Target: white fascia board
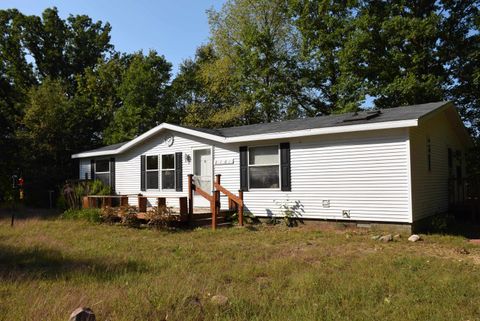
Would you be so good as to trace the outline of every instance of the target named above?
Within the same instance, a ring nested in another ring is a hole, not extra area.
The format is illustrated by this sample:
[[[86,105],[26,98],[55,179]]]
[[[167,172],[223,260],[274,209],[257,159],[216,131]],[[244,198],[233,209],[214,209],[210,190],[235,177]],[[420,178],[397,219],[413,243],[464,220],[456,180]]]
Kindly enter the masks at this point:
[[[114,150],[96,151],[73,154],[70,158],[81,158],[120,154],[131,147],[153,136],[159,132],[163,130],[171,130],[198,137],[200,137],[218,142],[226,142],[224,137],[206,133],[195,130],[182,127],[166,123],[162,123],[162,124],[155,127],[130,141],[129,142]]]
[[[386,129],[410,127],[414,127],[418,125],[418,119],[410,119],[412,120],[391,121],[357,125],[350,125],[311,129],[261,134],[250,135],[234,137],[226,137],[205,133],[194,129],[190,129],[166,123],[164,123],[146,132],[115,150],[79,153],[72,155],[72,158],[81,158],[120,154],[131,147],[151,137],[157,133],[165,129],[175,131],[194,136],[225,144],[267,140],[291,138],[329,134]]]

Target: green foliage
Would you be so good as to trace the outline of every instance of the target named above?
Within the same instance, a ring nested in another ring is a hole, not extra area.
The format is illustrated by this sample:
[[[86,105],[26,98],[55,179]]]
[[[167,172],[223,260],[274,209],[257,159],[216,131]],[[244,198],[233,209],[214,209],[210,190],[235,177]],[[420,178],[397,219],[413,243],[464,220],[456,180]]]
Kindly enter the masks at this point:
[[[69,209],[64,212],[61,217],[64,219],[81,220],[83,220],[94,223],[98,223],[101,222],[102,218],[102,214],[100,209],[93,208],[90,208],[86,209]]]
[[[167,88],[167,83],[170,77],[171,64],[167,62],[163,56],[159,56],[155,51],[150,51],[148,55],[144,56],[141,52],[133,55],[130,59],[129,65],[123,74],[122,82],[118,86],[118,96],[123,103],[116,111],[112,123],[105,129],[105,143],[110,144],[116,143],[131,139],[136,136],[167,120],[170,112],[170,105],[168,101]]]
[[[57,8],[48,8],[39,16],[28,16],[14,9],[0,11],[0,177],[9,177],[15,172],[22,172],[28,183],[26,188],[27,203],[36,192],[52,189],[77,173],[71,154],[109,144],[128,140],[164,121],[211,128],[256,123],[357,110],[368,97],[376,107],[388,107],[442,100],[453,100],[458,106],[464,121],[477,138],[480,134],[480,44],[480,0],[438,1],[374,1],[352,0],[347,1],[279,0],[228,0],[219,11],[209,10],[210,40],[198,48],[194,58],[184,62],[175,78],[171,79],[171,65],[162,55],[155,52],[126,54],[114,51],[110,40],[111,26],[84,15],[71,15],[65,19],[60,18]],[[6,187],[0,183],[0,194],[6,193]]]
[[[57,202],[57,206],[61,209],[80,209],[82,206],[82,201],[84,196],[91,195],[111,195],[111,190],[110,186],[106,185],[100,180],[93,180],[95,181],[90,181],[68,182],[63,186],[60,192],[60,196]]]

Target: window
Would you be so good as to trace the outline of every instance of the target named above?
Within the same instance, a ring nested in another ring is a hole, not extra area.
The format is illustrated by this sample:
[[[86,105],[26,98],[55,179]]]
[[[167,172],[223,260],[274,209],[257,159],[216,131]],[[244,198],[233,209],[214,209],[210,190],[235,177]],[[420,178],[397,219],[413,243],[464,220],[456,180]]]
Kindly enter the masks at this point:
[[[175,189],[175,155],[173,154],[169,154],[167,155],[162,155],[161,162],[161,166],[162,166],[161,170],[162,188],[163,189]]]
[[[278,145],[273,146],[255,147],[249,148],[249,188],[279,188],[279,162]]]
[[[110,185],[110,161],[107,159],[103,159],[101,160],[96,160],[95,163],[95,178],[101,181],[106,185]]]
[[[147,156],[146,159],[146,188],[149,189],[158,189],[159,187],[158,156],[154,155],[155,156]]]

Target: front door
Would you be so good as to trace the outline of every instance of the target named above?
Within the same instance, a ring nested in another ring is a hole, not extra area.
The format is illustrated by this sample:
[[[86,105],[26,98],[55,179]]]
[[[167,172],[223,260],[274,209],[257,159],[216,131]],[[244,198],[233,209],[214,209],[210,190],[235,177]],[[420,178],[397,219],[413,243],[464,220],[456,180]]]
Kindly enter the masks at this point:
[[[212,181],[213,177],[212,172],[212,157],[211,148],[205,149],[199,149],[193,151],[193,167],[194,181],[195,185],[211,195],[212,189]],[[194,206],[208,207],[210,204],[206,199],[199,195],[195,195],[194,200]]]

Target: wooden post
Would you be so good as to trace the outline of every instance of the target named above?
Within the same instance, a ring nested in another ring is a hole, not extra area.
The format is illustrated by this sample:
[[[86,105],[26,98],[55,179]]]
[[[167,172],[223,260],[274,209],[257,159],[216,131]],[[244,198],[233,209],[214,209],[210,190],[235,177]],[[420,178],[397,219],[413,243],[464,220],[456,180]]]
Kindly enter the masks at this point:
[[[188,216],[188,210],[187,201],[187,197],[179,197],[180,216],[181,221],[184,221],[185,217]]]
[[[189,221],[192,219],[193,211],[193,174],[188,174],[188,219]]]
[[[142,196],[138,196],[138,206],[139,212],[146,212],[147,204],[147,197]]]
[[[82,202],[82,208],[84,208],[85,209],[90,207],[89,204],[90,206],[89,202],[89,198],[88,196],[84,196]]]
[[[215,191],[213,191],[212,199],[211,203],[212,221],[212,230],[216,230],[217,211],[217,192]]]
[[[120,206],[124,206],[127,207],[128,205],[128,196],[121,196],[120,205]]]
[[[238,209],[238,222],[240,226],[243,226],[243,211],[244,207],[243,202],[243,190],[239,190],[239,197],[242,201],[242,204],[239,204]]]
[[[107,206],[111,207],[112,205],[112,197],[107,196],[106,198],[105,196],[105,200],[104,207]]]
[[[161,197],[157,198],[157,205],[159,208],[162,207],[166,207],[166,198],[164,197]]]

